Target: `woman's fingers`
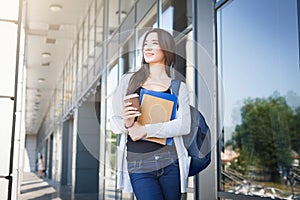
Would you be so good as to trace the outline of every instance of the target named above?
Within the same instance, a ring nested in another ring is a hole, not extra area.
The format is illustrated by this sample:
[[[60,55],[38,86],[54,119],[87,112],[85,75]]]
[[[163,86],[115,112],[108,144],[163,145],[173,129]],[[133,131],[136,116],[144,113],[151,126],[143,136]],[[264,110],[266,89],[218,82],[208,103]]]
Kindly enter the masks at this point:
[[[123,116],[124,120],[132,120],[136,117],[140,116],[141,114],[142,113],[138,112],[138,109],[132,106],[129,106],[133,103],[129,102],[124,104]]]
[[[123,117],[125,120],[128,119],[132,119],[141,115],[142,114],[136,111],[131,111],[133,112],[129,112],[129,113],[124,115]]]
[[[125,106],[123,113],[124,111],[124,115],[133,115],[141,113],[137,111],[139,110],[138,109],[134,107],[130,106],[126,107]]]
[[[133,111],[135,111],[135,113],[138,109],[134,107],[130,106],[129,107],[125,107],[124,110],[124,112]]]
[[[132,102],[125,102],[124,105],[124,107],[128,107],[128,106],[132,105]]]
[[[137,108],[132,106],[132,102],[125,102],[124,105],[123,114],[123,118],[125,122],[126,126],[131,126],[134,121],[135,117],[137,117],[141,115],[141,114],[138,110]]]

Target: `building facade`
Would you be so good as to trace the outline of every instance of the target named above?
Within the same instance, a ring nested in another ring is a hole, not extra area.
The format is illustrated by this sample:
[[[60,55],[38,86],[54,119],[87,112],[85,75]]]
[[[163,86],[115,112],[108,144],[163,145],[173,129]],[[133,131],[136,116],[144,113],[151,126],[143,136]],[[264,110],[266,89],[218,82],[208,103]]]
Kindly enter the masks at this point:
[[[197,91],[205,90],[210,98],[216,93],[215,78],[215,50],[214,31],[215,27],[214,18],[214,1],[97,1],[90,1],[82,21],[78,26],[78,33],[68,56],[60,79],[51,101],[48,112],[43,121],[37,135],[37,143],[36,154],[44,154],[47,171],[47,178],[52,179],[63,185],[70,185],[75,195],[85,193],[100,195],[99,199],[131,199],[133,194],[124,194],[116,189],[116,163],[118,139],[111,131],[109,122],[111,106],[111,97],[115,90],[122,75],[126,73],[135,71],[140,65],[140,57],[141,41],[145,32],[155,26],[169,30],[175,36],[178,49],[178,63],[175,67],[174,74],[187,82],[191,90],[192,103],[196,105],[201,100],[196,98]],[[210,119],[210,124],[214,132],[215,123],[214,104],[210,104],[206,114]],[[207,197],[216,196],[216,181],[211,180],[209,187],[205,189]],[[196,190],[194,179],[190,178],[190,187],[187,195],[188,199],[195,198]],[[217,177],[213,163],[206,171],[211,173],[201,175]],[[205,86],[195,87],[197,80],[209,83]],[[197,59],[196,52],[201,52],[202,58]],[[115,7],[119,7],[119,15],[114,13]],[[206,38],[199,37],[202,31]],[[209,103],[214,101],[212,99],[208,99]],[[208,66],[202,68],[194,66]]]

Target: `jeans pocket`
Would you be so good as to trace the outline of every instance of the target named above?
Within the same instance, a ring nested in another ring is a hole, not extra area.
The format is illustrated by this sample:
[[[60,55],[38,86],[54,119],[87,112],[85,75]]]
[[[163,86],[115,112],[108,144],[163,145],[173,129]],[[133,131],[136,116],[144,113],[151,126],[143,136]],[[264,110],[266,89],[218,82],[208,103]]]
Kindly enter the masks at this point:
[[[172,164],[177,167],[179,167],[179,162],[177,158]]]

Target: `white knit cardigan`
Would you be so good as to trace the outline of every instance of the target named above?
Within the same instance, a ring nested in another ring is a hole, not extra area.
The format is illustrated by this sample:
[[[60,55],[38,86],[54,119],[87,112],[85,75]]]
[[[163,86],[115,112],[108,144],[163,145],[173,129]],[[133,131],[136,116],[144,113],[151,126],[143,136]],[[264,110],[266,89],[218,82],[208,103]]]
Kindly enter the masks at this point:
[[[176,114],[176,118],[168,122],[153,124],[149,124],[145,125],[147,134],[147,137],[155,137],[160,138],[173,137],[173,138],[178,156],[180,173],[181,190],[182,194],[186,192],[189,168],[190,162],[190,158],[185,147],[183,142],[182,135],[188,134],[190,130],[190,126],[191,118],[190,120],[189,97],[189,93],[186,84],[182,82],[180,88],[179,92],[178,101],[179,106]],[[117,188],[121,189],[125,192],[132,192],[132,187],[130,182],[129,175],[127,169],[127,164],[126,155],[127,151],[126,147],[127,137],[128,130],[124,126],[124,121],[122,117],[123,105],[123,100],[125,96],[129,81],[132,74],[125,74],[120,81],[118,86],[112,98],[112,104],[110,122],[111,130],[116,134],[121,134],[120,144],[117,147]]]

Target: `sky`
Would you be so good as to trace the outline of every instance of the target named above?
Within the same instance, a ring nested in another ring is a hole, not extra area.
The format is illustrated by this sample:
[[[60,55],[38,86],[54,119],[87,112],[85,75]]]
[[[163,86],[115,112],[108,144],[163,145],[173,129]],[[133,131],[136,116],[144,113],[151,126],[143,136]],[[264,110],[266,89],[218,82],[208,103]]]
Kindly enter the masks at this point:
[[[291,90],[295,95],[289,95],[288,102],[292,105],[300,105],[300,78],[299,55],[297,9],[296,0],[235,0],[220,11],[218,19],[221,24],[221,28],[219,28],[219,41],[221,41],[219,48],[219,54],[220,58],[219,63],[223,80],[224,96],[224,107],[225,111],[224,122],[225,127],[233,127],[240,122],[240,115],[239,110],[246,98],[254,98],[261,97],[266,98],[273,95],[275,91],[279,92],[281,96],[285,96]]]

